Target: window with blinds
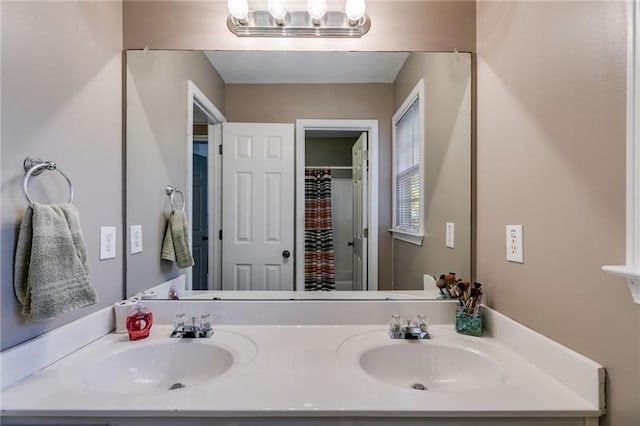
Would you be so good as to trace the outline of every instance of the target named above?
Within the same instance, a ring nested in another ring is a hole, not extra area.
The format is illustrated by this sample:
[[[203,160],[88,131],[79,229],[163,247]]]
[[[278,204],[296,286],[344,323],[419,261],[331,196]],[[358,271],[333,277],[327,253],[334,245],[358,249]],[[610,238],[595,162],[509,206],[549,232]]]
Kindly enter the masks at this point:
[[[421,138],[419,124],[419,99],[416,99],[396,123],[397,144],[395,185],[396,189],[396,227],[410,232],[418,233],[420,222],[420,204],[421,188],[419,176]]]
[[[393,117],[394,135],[394,220],[394,237],[418,244],[422,244],[422,211],[421,207],[423,192],[421,178],[421,161],[424,142],[422,125],[423,121],[422,115],[424,110],[422,105],[423,99],[422,79]],[[415,237],[420,238],[417,242]],[[405,234],[414,234],[409,236]]]

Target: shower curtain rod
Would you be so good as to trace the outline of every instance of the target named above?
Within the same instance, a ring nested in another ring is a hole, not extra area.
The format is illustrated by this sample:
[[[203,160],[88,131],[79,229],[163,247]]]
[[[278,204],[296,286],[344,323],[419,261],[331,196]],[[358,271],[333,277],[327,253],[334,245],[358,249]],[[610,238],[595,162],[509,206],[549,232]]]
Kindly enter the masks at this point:
[[[322,169],[322,168],[338,170],[350,170],[354,169],[350,166],[305,166],[305,169]]]

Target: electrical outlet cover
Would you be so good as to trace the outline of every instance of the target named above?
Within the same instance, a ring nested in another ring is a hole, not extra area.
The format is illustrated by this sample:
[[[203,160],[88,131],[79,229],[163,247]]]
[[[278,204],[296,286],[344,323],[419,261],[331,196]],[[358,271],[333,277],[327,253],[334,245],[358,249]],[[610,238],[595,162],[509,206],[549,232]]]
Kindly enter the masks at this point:
[[[524,263],[523,256],[523,225],[506,225],[506,260],[510,262]]]
[[[100,228],[100,260],[115,258],[116,256],[116,226],[104,226]]]
[[[455,232],[455,224],[451,222],[447,222],[446,225],[446,242],[445,240],[446,247],[450,248],[454,248]]]
[[[142,234],[142,225],[131,225],[130,230],[131,254],[139,253],[143,251]]]

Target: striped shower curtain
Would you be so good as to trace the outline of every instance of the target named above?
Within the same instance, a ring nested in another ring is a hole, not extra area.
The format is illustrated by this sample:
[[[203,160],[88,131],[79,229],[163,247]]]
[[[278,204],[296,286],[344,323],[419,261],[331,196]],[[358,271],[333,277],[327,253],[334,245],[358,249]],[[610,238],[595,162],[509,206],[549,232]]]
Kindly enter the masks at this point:
[[[305,286],[305,290],[310,291],[325,290],[323,291],[335,290],[335,265],[333,243],[331,195],[331,174],[329,169],[323,168],[310,168],[305,170]]]

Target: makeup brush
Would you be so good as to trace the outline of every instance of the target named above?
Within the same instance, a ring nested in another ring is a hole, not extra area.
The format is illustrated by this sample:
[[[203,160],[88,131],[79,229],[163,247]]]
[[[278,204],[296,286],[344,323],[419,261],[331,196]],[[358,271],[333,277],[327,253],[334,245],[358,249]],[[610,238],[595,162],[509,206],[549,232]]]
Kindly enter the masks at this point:
[[[439,289],[441,294],[445,296],[446,298],[450,298],[451,294],[449,290],[446,282],[445,279],[446,276],[442,273],[439,278],[436,282],[436,285]]]
[[[480,287],[482,284],[478,282],[474,282],[474,287],[470,290],[472,303],[469,305],[469,309],[468,313],[470,314],[477,315],[478,313],[481,302],[482,295],[483,293]]]
[[[458,295],[458,301],[459,299],[460,306],[464,306],[467,301],[465,290],[466,288],[464,282],[460,281],[458,283],[457,281],[455,288],[456,288],[456,292]]]

